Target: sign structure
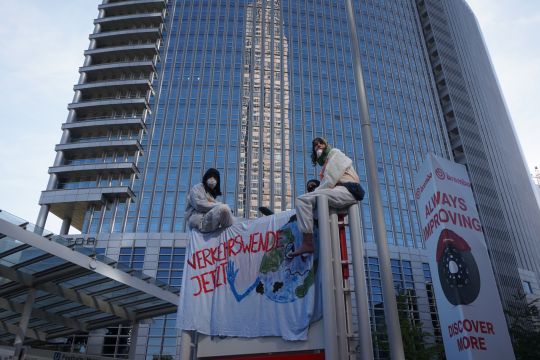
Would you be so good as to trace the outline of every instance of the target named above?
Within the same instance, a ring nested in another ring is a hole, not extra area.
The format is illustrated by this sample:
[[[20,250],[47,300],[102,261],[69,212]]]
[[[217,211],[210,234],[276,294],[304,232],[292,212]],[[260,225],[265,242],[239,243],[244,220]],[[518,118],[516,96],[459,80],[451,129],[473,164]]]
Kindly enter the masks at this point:
[[[468,174],[464,166],[430,154],[419,170],[416,178],[415,197],[420,217],[422,235],[425,242],[431,270],[446,354],[448,359],[515,359],[492,269]]]
[[[316,276],[318,265],[317,253],[288,259],[286,254],[300,245],[302,236],[296,224],[296,217],[294,211],[286,211],[278,214],[236,224],[222,231],[206,234],[195,231],[190,231],[190,241],[186,257],[178,315],[178,328],[185,330],[195,330],[206,335],[251,337],[268,336],[280,336],[287,340],[306,340],[309,324],[319,319],[322,313],[319,276]]]

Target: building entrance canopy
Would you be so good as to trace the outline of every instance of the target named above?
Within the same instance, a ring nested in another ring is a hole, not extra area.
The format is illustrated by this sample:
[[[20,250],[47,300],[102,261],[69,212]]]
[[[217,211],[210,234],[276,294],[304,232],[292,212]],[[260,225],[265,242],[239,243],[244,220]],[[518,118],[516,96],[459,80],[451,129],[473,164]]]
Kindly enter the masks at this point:
[[[138,271],[119,267],[116,262],[104,256],[96,254],[93,248],[79,247],[71,241],[51,233],[14,216],[0,209],[0,343],[11,345],[18,342],[35,340],[44,341],[73,334],[125,323],[135,323],[148,318],[176,312],[180,290],[173,289]]]

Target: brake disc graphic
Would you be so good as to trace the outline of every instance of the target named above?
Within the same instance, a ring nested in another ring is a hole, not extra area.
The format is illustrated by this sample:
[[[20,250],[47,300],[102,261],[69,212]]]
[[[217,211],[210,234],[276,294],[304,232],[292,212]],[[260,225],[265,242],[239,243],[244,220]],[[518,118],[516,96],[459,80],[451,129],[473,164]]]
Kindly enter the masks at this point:
[[[439,279],[445,296],[450,303],[454,305],[466,305],[472,303],[478,296],[480,289],[480,277],[478,267],[467,242],[452,230],[444,229],[440,234],[437,246],[436,258],[438,266]]]

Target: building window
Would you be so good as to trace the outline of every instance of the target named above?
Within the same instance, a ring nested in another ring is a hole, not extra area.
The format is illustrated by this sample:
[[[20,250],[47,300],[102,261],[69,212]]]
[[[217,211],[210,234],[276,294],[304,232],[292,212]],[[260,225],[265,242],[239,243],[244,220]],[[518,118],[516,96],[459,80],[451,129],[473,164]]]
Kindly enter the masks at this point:
[[[522,283],[523,289],[525,294],[533,294],[532,287],[531,288],[531,283],[528,281],[524,281],[523,279]]]
[[[118,358],[127,358],[131,341],[131,337],[132,327],[127,325],[118,325],[120,326],[107,328],[104,340],[102,351],[102,355]],[[121,269],[133,269],[142,271],[144,262],[145,252],[145,247],[120,247],[120,253],[118,261],[118,267]]]
[[[149,360],[165,358],[169,355],[172,359],[176,353],[176,345],[180,335],[176,328],[176,314],[170,314],[168,315],[154,318],[149,333],[146,359]],[[185,260],[185,248],[175,247],[161,247],[158,260],[158,269],[156,279],[170,285],[175,288],[180,288],[182,280],[183,269]]]
[[[118,266],[120,267],[133,269],[142,271],[144,263],[145,251],[145,247],[120,247],[120,253],[118,261]]]
[[[442,344],[442,336],[439,319],[437,311],[437,306],[432,282],[432,278],[430,270],[430,267],[428,263],[422,263],[424,277],[429,308],[429,312],[431,319],[431,323],[433,327],[433,333],[436,342]]]

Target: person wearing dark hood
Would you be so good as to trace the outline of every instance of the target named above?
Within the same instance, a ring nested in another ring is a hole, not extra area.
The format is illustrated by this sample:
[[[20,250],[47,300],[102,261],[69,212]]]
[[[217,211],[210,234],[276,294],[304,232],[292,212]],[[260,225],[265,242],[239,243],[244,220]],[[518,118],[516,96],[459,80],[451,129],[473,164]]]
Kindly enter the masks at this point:
[[[320,181],[316,179],[309,179],[306,185],[306,192],[309,193],[313,192],[314,191],[319,187],[320,183]]]
[[[360,185],[359,177],[352,165],[352,160],[339,150],[330,146],[325,139],[317,137],[312,142],[312,146],[311,159],[314,166],[318,164],[322,167],[320,174],[320,184],[311,192],[306,193],[296,198],[295,208],[298,221],[298,226],[303,235],[301,246],[294,251],[286,255],[292,257],[307,253],[314,253],[313,234],[314,219],[313,214],[317,200],[318,195],[327,195],[329,206],[335,208],[342,208],[347,207],[363,199],[364,191]]]
[[[316,179],[310,179],[306,184],[306,192],[311,193],[309,192],[313,192],[320,184],[320,181]],[[264,215],[262,216],[268,216],[275,215],[273,211],[267,207],[262,206],[257,209]]]
[[[220,188],[220,175],[218,170],[211,168],[206,171],[202,179],[202,182],[192,187],[188,195],[185,214],[188,225],[190,229],[196,229],[204,233],[213,231],[231,226],[234,222],[234,218],[231,210],[228,205],[221,203],[215,199],[222,194]]]

